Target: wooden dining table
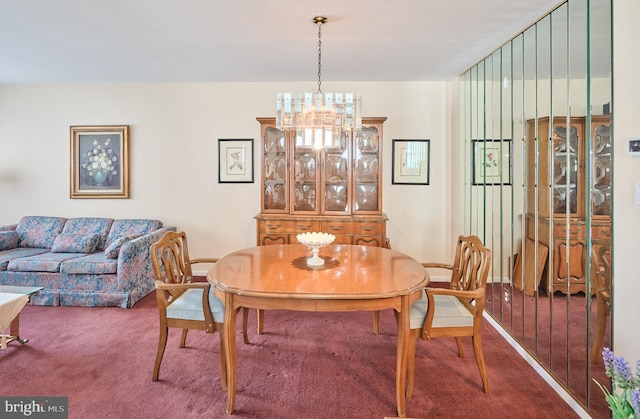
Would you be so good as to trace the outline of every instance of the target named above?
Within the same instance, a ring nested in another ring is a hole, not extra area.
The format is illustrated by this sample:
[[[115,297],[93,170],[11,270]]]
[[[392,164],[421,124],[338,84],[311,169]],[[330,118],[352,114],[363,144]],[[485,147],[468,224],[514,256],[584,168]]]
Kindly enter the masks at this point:
[[[228,393],[226,413],[233,414],[236,391],[236,323],[238,309],[242,307],[265,310],[276,309],[317,312],[375,311],[390,309],[396,310],[398,328],[397,339],[396,384],[397,414],[401,417],[406,417],[406,402],[407,362],[409,327],[409,309],[413,301],[420,297],[422,288],[428,284],[429,277],[422,265],[408,255],[385,248],[353,245],[330,245],[320,249],[319,256],[326,262],[320,266],[308,266],[307,261],[312,255],[311,250],[302,244],[289,244],[252,247],[234,252],[222,258],[208,271],[207,278],[224,300],[225,308],[225,320],[224,324]]]

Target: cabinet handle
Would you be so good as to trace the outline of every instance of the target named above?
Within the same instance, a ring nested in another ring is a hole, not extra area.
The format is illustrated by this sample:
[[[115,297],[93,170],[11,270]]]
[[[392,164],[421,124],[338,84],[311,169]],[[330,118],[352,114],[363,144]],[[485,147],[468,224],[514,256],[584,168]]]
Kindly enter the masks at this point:
[[[305,226],[301,225],[297,225],[297,228],[300,230],[307,230],[311,229],[311,225],[307,225]]]
[[[267,223],[266,226],[269,229],[277,229],[281,227],[281,225],[279,224],[271,224]]]
[[[371,231],[375,230],[375,226],[362,226],[359,228],[363,231]]]
[[[330,225],[329,228],[329,230],[334,231],[340,231],[344,229],[344,226],[340,225],[341,226]]]

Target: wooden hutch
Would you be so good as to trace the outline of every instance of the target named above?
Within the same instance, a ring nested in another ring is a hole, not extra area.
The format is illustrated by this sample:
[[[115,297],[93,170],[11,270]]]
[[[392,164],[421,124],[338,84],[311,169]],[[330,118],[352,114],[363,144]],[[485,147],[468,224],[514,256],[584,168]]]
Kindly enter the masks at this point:
[[[528,157],[526,183],[527,196],[526,239],[533,240],[537,239],[539,243],[547,247],[554,257],[551,275],[543,275],[542,284],[549,293],[559,291],[566,294],[580,292],[586,293],[586,264],[590,262],[587,253],[587,238],[586,205],[591,205],[591,239],[611,239],[611,154],[610,115],[592,116],[589,127],[584,117],[570,117],[568,130],[566,117],[538,118],[537,131],[534,120],[529,121],[529,139],[526,152]],[[585,169],[590,151],[593,155],[591,173],[593,184],[589,194],[585,193],[589,181]],[[589,129],[592,140],[592,150],[587,149],[585,133]],[[536,137],[541,139],[536,151]],[[545,266],[548,273],[549,266],[548,261]],[[536,183],[536,168],[538,175]]]
[[[382,211],[382,137],[384,118],[363,118],[361,130],[350,135],[346,135],[318,150],[294,132],[286,132],[275,128],[275,118],[257,118],[261,127],[261,212],[255,217],[257,221],[257,245],[297,243],[296,235],[305,232],[323,232],[335,234],[335,244],[352,244],[387,247],[386,227],[387,217]]]

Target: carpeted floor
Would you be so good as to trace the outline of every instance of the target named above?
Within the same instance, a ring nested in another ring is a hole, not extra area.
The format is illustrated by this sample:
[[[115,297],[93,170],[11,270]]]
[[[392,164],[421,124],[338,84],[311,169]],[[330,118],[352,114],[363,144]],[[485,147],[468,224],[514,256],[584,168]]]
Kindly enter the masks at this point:
[[[31,340],[25,345],[12,344],[0,353],[1,377],[0,396],[69,396],[69,418],[225,418],[226,395],[220,386],[219,336],[191,331],[185,349],[178,349],[179,330],[171,330],[158,383],[150,381],[157,346],[158,320],[154,294],[150,294],[130,309],[26,306],[21,315],[21,334]],[[372,335],[372,313],[309,313],[278,311],[266,311],[265,334],[255,335],[255,310],[249,322],[251,344],[246,346],[238,332],[238,389],[233,418],[380,418],[396,415],[395,384],[396,333],[392,312],[382,312],[381,335]],[[458,358],[454,339],[445,338],[418,342],[414,396],[407,401],[407,415],[414,418],[447,417],[495,418],[502,417],[537,418],[571,418],[577,416],[486,322],[483,340],[491,391],[488,395],[483,393],[470,341],[465,340],[466,358]]]

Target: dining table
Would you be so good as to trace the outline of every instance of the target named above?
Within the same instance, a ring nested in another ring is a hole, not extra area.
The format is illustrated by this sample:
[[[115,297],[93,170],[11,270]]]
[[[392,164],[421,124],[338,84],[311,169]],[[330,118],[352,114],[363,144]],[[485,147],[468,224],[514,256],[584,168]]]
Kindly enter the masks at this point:
[[[207,279],[224,301],[225,309],[224,333],[227,374],[227,414],[233,414],[236,392],[236,327],[237,313],[240,308],[267,310],[272,309],[317,312],[334,312],[395,310],[397,319],[396,395],[398,417],[406,417],[406,394],[409,327],[409,313],[412,302],[421,297],[421,291],[429,282],[428,274],[419,262],[404,253],[381,247],[339,244],[322,247],[319,251],[319,256],[325,263],[316,266],[306,263],[313,254],[309,248],[301,244],[283,244],[252,247],[236,251],[225,256],[208,270]]]

